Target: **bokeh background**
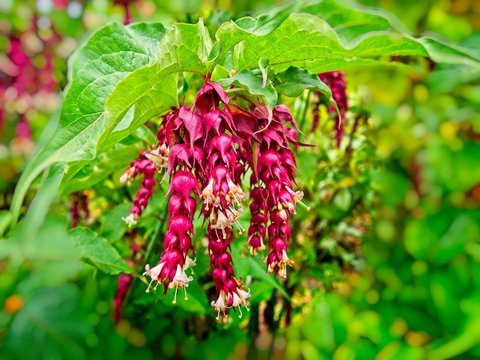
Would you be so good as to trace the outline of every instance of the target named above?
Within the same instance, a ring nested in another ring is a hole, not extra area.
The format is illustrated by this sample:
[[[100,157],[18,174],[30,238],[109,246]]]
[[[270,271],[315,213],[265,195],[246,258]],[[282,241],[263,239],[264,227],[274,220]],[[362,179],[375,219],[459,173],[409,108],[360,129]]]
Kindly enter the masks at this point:
[[[292,270],[287,284],[267,281],[252,283],[252,292],[256,294],[248,320],[237,320],[225,326],[212,321],[208,301],[202,298],[174,308],[167,300],[145,297],[143,284],[137,282],[128,293],[121,315],[115,313],[114,301],[119,282],[118,276],[105,275],[78,261],[63,242],[71,202],[87,198],[91,210],[83,225],[101,226],[100,231],[135,268],[137,259],[131,253],[132,244],[138,244],[139,258],[145,253],[145,240],[150,236],[148,218],[142,232],[130,233],[122,224],[118,214],[130,205],[121,202],[109,183],[92,186],[90,191],[69,195],[58,201],[34,238],[16,247],[0,245],[0,359],[57,358],[187,358],[204,359],[269,358],[308,359],[480,359],[480,74],[463,68],[432,65],[429,74],[389,69],[351,70],[345,74],[353,116],[347,120],[343,147],[337,150],[332,139],[333,122],[325,122],[305,139],[318,147],[299,151],[299,182],[314,210],[295,218],[296,245],[293,258],[303,265]],[[123,21],[125,13],[123,1],[37,0],[1,0],[0,9],[0,237],[6,229],[11,196],[22,168],[43,140],[40,133],[62,102],[62,90],[67,82],[67,58],[90,33],[109,21]],[[480,52],[480,0],[364,0],[359,3],[388,9],[400,19],[414,35],[432,31]],[[129,5],[133,21],[193,22],[202,16],[213,33],[222,21],[267,10],[279,1],[169,1],[137,0]],[[247,279],[263,270],[258,264],[241,258],[242,247],[233,249],[237,271]],[[314,116],[302,98],[290,106],[304,121],[304,131]],[[161,212],[161,197],[149,210],[151,214]],[[208,263],[199,259],[199,274],[206,273]]]

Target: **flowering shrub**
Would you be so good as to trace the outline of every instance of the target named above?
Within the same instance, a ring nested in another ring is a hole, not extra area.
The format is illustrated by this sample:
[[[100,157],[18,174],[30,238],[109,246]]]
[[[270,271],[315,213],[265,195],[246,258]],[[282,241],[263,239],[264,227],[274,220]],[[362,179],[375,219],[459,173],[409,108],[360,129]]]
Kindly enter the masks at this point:
[[[175,289],[174,303],[179,287],[185,291],[192,279],[186,272],[195,262],[189,255],[194,237],[194,218],[198,204],[206,226],[211,269],[218,298],[211,304],[221,314],[227,314],[227,309],[245,305],[250,295],[245,289],[241,279],[236,277],[230,252],[236,227],[241,233],[245,230],[238,220],[243,210],[241,203],[245,197],[244,180],[249,177],[250,215],[247,244],[253,256],[269,246],[265,258],[267,271],[285,278],[293,261],[289,259],[288,248],[291,238],[290,220],[303,196],[303,192],[295,187],[296,160],[293,150],[300,146],[298,125],[286,105],[277,105],[279,93],[291,97],[314,90],[317,99],[324,96],[330,111],[336,113],[336,142],[339,147],[348,108],[343,75],[339,72],[320,73],[319,77],[307,71],[325,69],[337,62],[325,58],[314,45],[320,36],[326,36],[328,45],[340,56],[354,55],[359,63],[375,56],[385,55],[381,47],[373,48],[367,56],[358,47],[348,49],[327,34],[333,30],[320,30],[325,21],[313,14],[323,15],[323,7],[300,7],[278,23],[276,18],[265,21],[260,19],[248,26],[241,21],[223,24],[217,31],[214,45],[202,21],[195,25],[178,24],[169,31],[160,24],[134,24],[128,27],[112,24],[101,29],[72,57],[72,75],[63,106],[61,128],[53,141],[38,154],[20,182],[13,204],[14,222],[24,193],[33,176],[53,162],[62,161],[83,166],[88,161],[94,161],[98,154],[133,133],[144,122],[153,116],[164,115],[154,150],[143,150],[121,177],[121,182],[131,183],[137,175],[142,178],[129,213],[123,217],[128,226],[135,225],[148,205],[157,182],[155,173],[165,168],[163,179],[169,178],[168,227],[163,240],[163,254],[155,266],[146,265],[145,273],[151,280],[149,288],[163,284],[165,293],[169,287]],[[437,61],[458,61],[456,57],[436,50],[440,44],[396,35],[401,38],[402,50],[417,54],[419,45]],[[177,86],[179,77],[189,72],[204,77],[205,83],[198,91],[191,106],[177,103],[179,96],[189,95]],[[310,49],[308,53],[285,51],[287,44],[282,41],[292,30],[295,41]],[[62,187],[75,178],[75,166],[70,165],[68,169]],[[384,46],[392,46],[399,40],[387,37],[382,39]],[[96,64],[86,75],[81,69]],[[275,24],[266,32],[257,29]],[[372,32],[367,39],[378,40]],[[266,41],[277,45],[265,48]],[[315,113],[312,130],[319,116]],[[115,69],[110,65],[113,60],[117,65]]]
[[[139,347],[159,341],[167,356],[196,358],[196,345],[202,344],[205,357],[215,357],[214,340],[231,349],[236,344],[254,358],[257,347],[269,356],[312,357],[344,351],[342,341],[371,348],[392,342],[404,337],[427,343],[422,333],[416,334],[395,319],[380,320],[359,298],[374,306],[380,296],[385,307],[390,292],[379,293],[382,283],[396,277],[373,262],[366,266],[360,250],[363,240],[382,235],[390,242],[402,219],[378,198],[386,172],[378,154],[391,148],[371,133],[381,107],[366,107],[357,80],[374,64],[381,71],[399,75],[392,69],[431,71],[445,67],[477,69],[479,61],[476,53],[430,36],[417,38],[404,34],[385,13],[346,7],[334,1],[295,2],[258,17],[245,17],[219,24],[216,17],[167,27],[157,22],[129,23],[146,2],[112,1],[125,18],[123,23],[109,23],[95,32],[76,50],[69,63],[69,78],[58,120],[54,117],[47,129],[56,129],[48,141],[48,132],[17,184],[10,211],[0,212],[0,233],[7,238],[0,256],[19,280],[30,279],[32,301],[22,302],[27,291],[12,285],[5,307],[15,329],[43,322],[33,306],[48,310],[41,313],[70,317],[70,310],[84,320],[71,319],[88,328],[63,329],[80,350],[95,347],[95,332],[109,332],[113,339]],[[410,209],[415,220],[437,200],[433,197],[428,205],[419,205],[428,176],[415,158],[415,166],[414,193],[407,192],[408,185],[401,181],[391,192],[391,202]],[[365,268],[378,273],[380,283],[364,284],[354,291],[343,280],[357,281]],[[411,270],[421,275],[427,251],[409,241],[407,252],[417,259]],[[361,315],[357,316],[338,299],[353,293]],[[475,238],[476,227],[461,217],[458,227]],[[410,236],[430,233],[412,220]],[[4,339],[15,354],[18,344],[9,332]],[[82,291],[99,294],[93,302],[81,301]],[[31,136],[24,119],[19,121],[19,133]],[[408,108],[400,107],[389,112],[408,118]],[[104,357],[131,355],[118,353],[107,345]],[[375,324],[384,323],[386,336],[377,335]],[[317,335],[319,327],[325,333],[334,328],[335,338]],[[29,354],[41,347],[33,334]],[[474,128],[461,130],[474,140]],[[51,282],[48,288],[40,289],[40,279]],[[469,183],[468,196],[475,198],[475,188]],[[421,99],[426,93],[419,87],[414,94]],[[458,249],[451,238],[444,247]],[[51,299],[58,299],[71,306],[60,306]],[[397,253],[380,247],[379,253]],[[374,141],[384,144],[376,152]],[[407,81],[419,81],[418,73]],[[338,330],[340,323],[350,331]],[[447,255],[440,251],[439,262]],[[7,287],[15,282],[6,278]]]

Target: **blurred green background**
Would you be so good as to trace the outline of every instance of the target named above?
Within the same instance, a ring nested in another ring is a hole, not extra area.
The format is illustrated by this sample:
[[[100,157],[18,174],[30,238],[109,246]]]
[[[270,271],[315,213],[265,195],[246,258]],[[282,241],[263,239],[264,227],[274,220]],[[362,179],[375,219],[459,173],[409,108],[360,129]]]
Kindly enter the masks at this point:
[[[310,213],[300,211],[293,224],[297,245],[293,245],[293,257],[300,266],[292,269],[288,283],[264,280],[262,263],[244,259],[241,243],[233,248],[237,272],[247,280],[249,275],[258,281],[252,283],[252,310],[247,319],[237,319],[225,326],[214,321],[204,294],[192,286],[192,301],[173,307],[166,298],[144,295],[144,283],[135,282],[125,300],[122,319],[115,325],[113,301],[118,283],[117,275],[104,274],[81,262],[66,241],[70,197],[55,202],[50,216],[22,230],[21,241],[0,243],[0,359],[163,358],[228,359],[244,358],[335,359],[474,359],[480,357],[480,74],[451,66],[435,66],[428,75],[389,69],[352,70],[346,73],[347,89],[354,114],[370,114],[355,127],[353,115],[347,118],[344,146],[337,150],[331,137],[333,123],[325,122],[318,131],[304,138],[318,147],[301,149],[298,155],[299,183],[313,209]],[[33,152],[48,119],[61,102],[61,89],[66,85],[67,57],[89,33],[110,20],[122,21],[124,8],[109,1],[2,0],[0,7],[0,72],[2,107],[0,123],[0,235],[4,232],[12,191],[25,162]],[[414,35],[431,31],[480,51],[480,0],[413,1],[365,0],[361,4],[385,8],[397,16]],[[280,1],[159,1],[138,0],[131,5],[133,19],[165,22],[206,20],[212,32],[225,20],[267,9]],[[118,216],[129,206],[108,180],[87,192],[93,226],[128,259],[132,242],[139,244],[143,256],[148,238],[152,236],[154,216],[145,219],[138,232],[129,232]],[[7,91],[13,81],[8,53],[12,34],[23,42],[34,73],[45,69],[45,58],[52,58],[53,86],[47,91],[40,87],[25,90],[25,97]],[[294,112],[306,119],[305,131],[313,115],[302,98],[291,105]],[[41,210],[50,201],[47,194],[56,190],[53,185],[42,190],[47,196],[31,204]],[[207,273],[208,259],[199,255],[199,278]],[[162,213],[162,196],[149,208],[149,214]],[[33,136],[18,131],[19,122],[26,121]],[[131,257],[131,264],[139,274],[138,260]],[[31,24],[33,19],[42,19],[37,29]]]

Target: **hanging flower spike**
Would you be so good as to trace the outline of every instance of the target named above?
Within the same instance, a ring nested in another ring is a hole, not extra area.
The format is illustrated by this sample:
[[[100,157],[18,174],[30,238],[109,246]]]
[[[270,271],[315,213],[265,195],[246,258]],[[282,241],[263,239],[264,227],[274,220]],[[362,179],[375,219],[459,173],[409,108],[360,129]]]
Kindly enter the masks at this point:
[[[266,259],[268,272],[273,272],[284,278],[287,276],[287,266],[292,266],[293,262],[288,258],[287,251],[290,240],[291,229],[289,223],[291,214],[295,213],[296,203],[301,201],[303,195],[301,191],[293,192],[292,187],[296,170],[295,157],[289,145],[297,145],[296,132],[297,126],[295,121],[285,106],[277,106],[273,111],[273,118],[269,121],[263,104],[251,112],[257,117],[260,127],[266,126],[265,130],[258,133],[260,139],[257,164],[258,179],[252,177],[252,181],[258,188],[251,196],[253,200],[251,207],[252,216],[250,228],[252,237],[249,242],[251,252],[255,253],[255,246],[262,247],[264,234],[268,216],[269,223],[268,227],[269,251]],[[285,124],[290,124],[294,128],[288,128]]]
[[[337,147],[340,147],[341,140],[343,136],[344,126],[344,121],[342,121],[346,112],[348,111],[348,100],[346,90],[346,84],[343,73],[338,71],[336,71],[323,73],[318,75],[321,81],[328,85],[332,92],[332,96],[336,103],[340,112],[340,117],[337,113],[336,118],[336,141]],[[329,110],[330,114],[336,112],[335,108],[332,105]]]
[[[157,168],[153,161],[147,158],[147,152],[142,151],[139,158],[131,162],[130,166],[120,178],[120,182],[130,184],[133,179],[139,175],[142,175],[141,186],[137,192],[128,216],[124,217],[123,220],[130,226],[135,225],[146,207],[152,195],[152,192],[156,182],[154,178]]]
[[[188,300],[186,289],[193,278],[186,274],[186,270],[195,265],[194,261],[187,256],[192,247],[192,237],[194,233],[193,222],[196,206],[196,201],[194,197],[199,195],[199,185],[196,176],[203,166],[203,151],[192,144],[202,136],[202,125],[192,123],[202,120],[185,106],[164,117],[164,128],[158,134],[159,143],[164,141],[166,146],[170,149],[167,160],[162,162],[167,164],[167,172],[170,176],[169,192],[170,196],[168,206],[169,216],[168,227],[163,244],[163,254],[155,267],[146,266],[144,275],[150,276],[151,280],[147,293],[152,285],[154,290],[160,284],[164,284],[164,294],[169,289],[175,289],[175,293],[173,303],[176,304],[179,287],[184,289],[184,299]]]
[[[248,233],[249,238],[248,245],[252,256],[256,255],[259,252],[265,250],[265,240],[267,228],[267,204],[265,199],[267,195],[265,191],[262,187],[256,187],[250,191],[250,197],[252,201],[250,205],[251,218]]]
[[[212,269],[212,275],[218,295],[217,301],[211,301],[211,306],[217,310],[217,321],[222,316],[227,317],[229,308],[239,309],[239,317],[242,317],[241,306],[245,306],[248,311],[247,300],[251,295],[242,289],[241,282],[235,278],[231,255],[228,253],[233,235],[231,228],[225,228],[225,237],[217,230],[209,226],[208,231],[208,236],[209,242],[208,247],[210,255],[210,262]]]
[[[124,302],[130,288],[133,279],[131,275],[121,273],[118,280],[118,285],[114,300],[115,318],[115,324],[118,324],[121,318],[121,313]]]
[[[114,304],[115,324],[118,324],[121,319],[122,315],[122,309],[131,286],[133,279],[132,274],[121,273],[118,279],[118,283],[117,290],[114,297]],[[137,256],[139,251],[142,249],[142,244],[133,241],[130,245],[130,251],[131,253],[130,257],[125,259],[128,264],[133,268],[142,260]]]
[[[210,303],[218,312],[217,320],[221,315],[228,316],[228,308],[239,309],[241,317],[240,306],[246,306],[246,299],[251,295],[242,289],[241,284],[235,277],[230,252],[230,245],[233,238],[233,227],[237,227],[241,234],[244,230],[238,221],[242,209],[238,207],[245,196],[241,187],[241,174],[245,173],[245,162],[240,162],[241,155],[236,148],[236,141],[240,140],[235,128],[230,108],[228,95],[217,83],[206,83],[198,93],[194,105],[197,112],[203,119],[206,135],[203,141],[206,149],[205,183],[200,196],[203,201],[202,212],[208,224],[208,229],[207,233],[212,274],[218,296],[217,300]]]

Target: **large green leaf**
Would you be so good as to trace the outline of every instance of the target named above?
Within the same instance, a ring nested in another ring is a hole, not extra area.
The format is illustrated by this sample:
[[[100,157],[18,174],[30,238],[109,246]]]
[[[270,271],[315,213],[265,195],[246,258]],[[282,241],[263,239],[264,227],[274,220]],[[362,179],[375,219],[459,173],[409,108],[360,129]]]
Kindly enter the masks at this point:
[[[480,59],[479,55],[470,50],[434,35],[424,36],[416,39],[412,38],[407,28],[396,18],[390,13],[382,9],[363,6],[349,3],[348,6],[343,5],[341,1],[329,0],[324,0],[309,6],[303,7],[302,11],[315,15],[323,19],[332,27],[344,46],[348,49],[354,48],[365,39],[371,37],[375,38],[377,34],[385,32],[392,37],[404,37],[412,40],[420,44],[426,52],[427,56],[440,63],[461,64],[474,64],[478,67],[478,63]],[[377,51],[374,46],[372,49],[373,53]],[[425,55],[421,53],[409,55]],[[365,46],[370,43],[368,41],[363,45]]]
[[[456,45],[430,37],[417,39],[399,32],[391,24],[394,18],[378,11],[376,15],[370,10],[355,10],[349,9],[334,1],[323,1],[318,4],[302,8],[303,13],[292,13],[278,26],[272,27],[270,32],[258,32],[254,20],[250,18],[240,19],[236,23],[230,22],[221,26],[216,34],[218,44],[217,61],[221,62],[229,51],[233,51],[237,71],[247,68],[257,68],[258,58],[267,59],[270,65],[278,72],[294,66],[306,69],[312,72],[321,72],[363,65],[390,64],[390,56],[421,56],[430,57],[435,61],[444,63],[465,64],[479,66],[478,56]]]
[[[70,232],[70,236],[79,252],[82,260],[94,266],[103,272],[114,275],[121,273],[130,273],[132,270],[124,260],[120,256],[114,247],[105,239],[100,237],[92,230],[85,228],[76,228]]]

